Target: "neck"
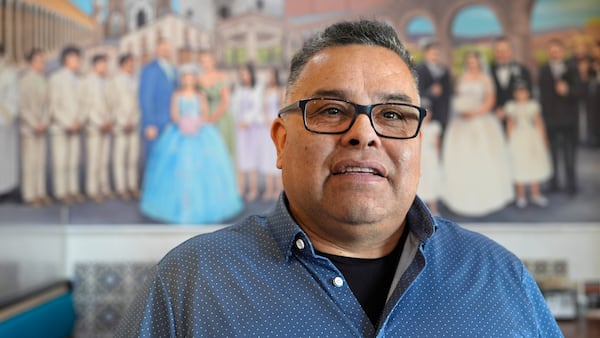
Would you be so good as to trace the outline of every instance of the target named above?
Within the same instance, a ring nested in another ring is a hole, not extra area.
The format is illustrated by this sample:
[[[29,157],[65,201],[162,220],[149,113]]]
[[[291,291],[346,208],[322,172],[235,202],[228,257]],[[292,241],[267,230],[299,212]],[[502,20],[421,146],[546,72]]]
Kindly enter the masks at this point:
[[[301,226],[307,234],[316,250],[325,253],[340,256],[356,258],[374,259],[384,257],[394,250],[400,239],[405,226],[404,224],[396,229],[390,236],[384,237],[379,236],[370,238],[371,236],[363,234],[346,234],[346,238],[339,235],[331,236],[328,234],[321,233],[309,227]],[[363,227],[355,225],[346,225],[346,227]],[[364,225],[367,227],[372,227],[372,225]]]

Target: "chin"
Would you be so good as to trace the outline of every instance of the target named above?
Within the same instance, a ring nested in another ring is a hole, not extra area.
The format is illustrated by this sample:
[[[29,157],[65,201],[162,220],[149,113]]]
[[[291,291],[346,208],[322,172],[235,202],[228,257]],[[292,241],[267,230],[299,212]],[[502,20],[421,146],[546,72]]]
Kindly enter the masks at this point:
[[[357,199],[345,202],[341,200],[331,206],[335,211],[338,216],[337,218],[341,221],[345,223],[359,225],[376,223],[382,220],[385,216],[385,208],[375,200],[362,201]]]

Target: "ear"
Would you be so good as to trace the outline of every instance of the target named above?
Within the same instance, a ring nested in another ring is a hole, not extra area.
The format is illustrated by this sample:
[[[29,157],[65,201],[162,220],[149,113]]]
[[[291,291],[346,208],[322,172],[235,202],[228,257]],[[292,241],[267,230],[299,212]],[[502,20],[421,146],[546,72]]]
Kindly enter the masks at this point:
[[[287,131],[284,122],[282,118],[276,118],[272,124],[271,129],[271,137],[276,148],[277,154],[277,160],[276,165],[278,169],[283,169],[283,163],[282,159],[287,136]]]

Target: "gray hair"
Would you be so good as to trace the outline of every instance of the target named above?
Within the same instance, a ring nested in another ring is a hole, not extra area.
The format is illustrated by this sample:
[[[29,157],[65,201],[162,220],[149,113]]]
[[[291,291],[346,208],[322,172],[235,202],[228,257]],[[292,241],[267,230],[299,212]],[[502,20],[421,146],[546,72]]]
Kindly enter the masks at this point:
[[[388,24],[383,22],[371,20],[360,20],[349,22],[339,22],[327,27],[323,32],[318,33],[304,42],[303,46],[294,56],[291,62],[290,73],[287,84],[288,88],[294,85],[307,62],[316,54],[329,47],[350,45],[354,44],[384,47],[396,53],[407,65],[416,83],[417,81],[417,75],[414,63],[412,57],[400,40],[394,28]]]

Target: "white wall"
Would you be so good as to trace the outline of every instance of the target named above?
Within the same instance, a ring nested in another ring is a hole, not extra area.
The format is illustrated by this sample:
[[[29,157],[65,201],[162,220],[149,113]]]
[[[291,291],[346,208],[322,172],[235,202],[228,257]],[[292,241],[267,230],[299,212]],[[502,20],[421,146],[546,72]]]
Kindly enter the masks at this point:
[[[515,224],[510,224],[496,224],[468,225],[464,227],[485,235],[495,240],[514,253],[523,260],[566,260],[569,267],[569,277],[575,281],[581,282],[592,279],[600,280],[600,223],[548,224]]]
[[[50,279],[73,276],[75,264],[79,262],[152,262],[157,261],[176,245],[198,234],[217,230],[223,226],[195,226],[191,227],[154,225],[143,226],[137,225],[119,225],[91,226],[0,226],[0,266],[12,266],[12,271],[16,276],[0,276],[0,286],[17,281],[23,285],[28,286]],[[554,224],[527,223],[521,224],[510,224],[466,224],[466,228],[482,233],[495,240],[513,252],[522,259],[531,260],[566,260],[569,265],[569,277],[580,283],[587,280],[600,280],[600,223]]]
[[[0,227],[0,296],[7,296],[16,290],[23,290],[38,286],[47,282],[66,277],[66,244],[65,229],[61,227],[35,226],[4,226]]]
[[[497,241],[522,259],[529,260],[566,260],[569,265],[569,277],[580,282],[592,279],[600,279],[600,223],[554,224],[527,223],[519,224],[486,224],[467,224],[464,227],[483,234]],[[212,231],[221,227],[217,226],[180,227],[171,226],[68,226],[66,232],[66,259],[67,275],[71,275],[73,265],[77,262],[90,261],[156,261],[176,245],[197,234]]]

